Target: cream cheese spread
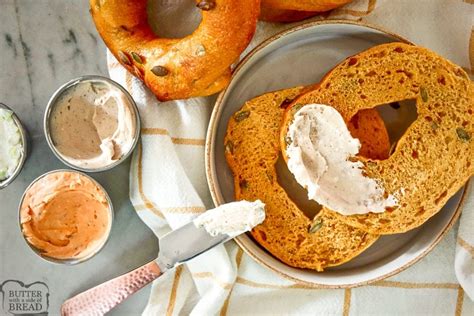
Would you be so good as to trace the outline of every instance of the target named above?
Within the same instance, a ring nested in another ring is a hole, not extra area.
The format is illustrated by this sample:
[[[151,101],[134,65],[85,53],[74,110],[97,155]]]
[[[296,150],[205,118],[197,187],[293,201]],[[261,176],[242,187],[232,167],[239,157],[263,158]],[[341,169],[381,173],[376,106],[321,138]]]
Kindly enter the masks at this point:
[[[20,210],[20,215],[22,231],[26,239],[45,256],[60,259],[80,259],[88,257],[97,251],[106,241],[112,225],[112,217],[111,208],[105,192],[94,181],[79,173],[68,171],[56,171],[41,178],[31,186],[25,194]]]
[[[12,175],[20,162],[23,152],[23,146],[21,138],[20,130],[13,118],[13,113],[8,110],[0,108],[0,181],[7,179]]]
[[[115,87],[106,83],[90,81],[84,81],[64,91],[60,98],[54,106],[50,119],[50,134],[55,147],[63,159],[76,166],[89,169],[105,167],[113,163],[129,151],[133,145],[136,128],[135,117],[130,103],[123,93]]]
[[[214,209],[209,210],[195,219],[194,223],[196,227],[203,227],[210,235],[215,236],[219,234],[226,234],[233,238],[252,229],[253,228],[264,221],[265,217],[265,204],[259,200],[253,202],[245,201],[234,202],[222,205]]]
[[[341,115],[331,106],[320,104],[309,104],[301,108],[294,116],[294,121],[290,124],[287,134],[288,145],[287,147],[288,167],[298,183],[308,190],[308,197],[327,207],[344,215],[361,214],[372,212],[377,213],[384,212],[386,208],[397,205],[397,199],[392,195],[384,197],[385,190],[377,180],[364,176],[362,162],[349,160],[358,153],[361,145],[358,139],[352,137]]]

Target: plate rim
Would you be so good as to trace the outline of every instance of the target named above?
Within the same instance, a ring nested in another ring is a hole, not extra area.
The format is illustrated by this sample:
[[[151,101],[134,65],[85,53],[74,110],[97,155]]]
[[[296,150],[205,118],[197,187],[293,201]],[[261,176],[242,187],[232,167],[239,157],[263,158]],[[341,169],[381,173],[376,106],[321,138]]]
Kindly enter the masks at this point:
[[[215,166],[213,167],[214,159],[212,155],[214,152],[214,145],[216,138],[216,130],[219,116],[223,109],[223,99],[232,81],[242,68],[254,55],[267,46],[277,40],[292,33],[306,29],[323,25],[335,25],[339,24],[360,26],[383,33],[408,44],[415,45],[415,44],[402,36],[378,26],[363,22],[338,19],[330,20],[314,21],[301,24],[288,28],[271,36],[260,43],[244,56],[238,63],[233,71],[229,84],[219,94],[214,104],[209,123],[206,135],[205,146],[205,167],[206,179],[213,203],[218,206],[224,203],[217,193],[217,188],[215,176]],[[312,288],[327,289],[353,288],[379,281],[400,273],[419,261],[435,248],[454,225],[459,218],[466,199],[466,193],[470,187],[470,180],[459,190],[463,190],[460,199],[452,216],[448,222],[435,239],[423,252],[402,266],[394,270],[368,280],[354,283],[332,285],[313,282],[294,277],[272,266],[251,251],[245,244],[242,236],[233,239],[243,251],[259,264],[287,279],[292,281],[296,284]],[[273,255],[268,253],[277,260]]]

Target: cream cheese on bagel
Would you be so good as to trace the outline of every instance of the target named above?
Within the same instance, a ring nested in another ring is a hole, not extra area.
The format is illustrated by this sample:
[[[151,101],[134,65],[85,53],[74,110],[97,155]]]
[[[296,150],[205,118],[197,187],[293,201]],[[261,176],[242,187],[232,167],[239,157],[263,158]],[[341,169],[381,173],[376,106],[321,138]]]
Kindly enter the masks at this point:
[[[386,208],[397,205],[397,199],[392,195],[386,195],[385,190],[377,181],[364,175],[363,163],[351,158],[358,154],[361,144],[358,139],[352,137],[342,117],[337,110],[330,106],[321,104],[307,104],[297,111],[287,133],[287,145],[288,167],[298,183],[307,189],[309,198],[343,215],[363,214],[371,212],[378,213],[384,212]]]

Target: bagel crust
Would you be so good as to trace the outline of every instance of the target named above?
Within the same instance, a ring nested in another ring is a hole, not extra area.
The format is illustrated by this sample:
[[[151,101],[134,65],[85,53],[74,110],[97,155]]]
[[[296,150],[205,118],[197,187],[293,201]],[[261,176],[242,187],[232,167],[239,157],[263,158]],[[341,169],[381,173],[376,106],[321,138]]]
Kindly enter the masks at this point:
[[[327,267],[339,265],[350,260],[366,249],[377,240],[378,235],[371,234],[346,224],[336,217],[334,213],[324,208],[311,220],[298,208],[278,182],[275,165],[280,153],[280,126],[286,106],[299,94],[303,91],[303,87],[289,89],[265,94],[246,102],[240,111],[235,113],[229,122],[225,139],[225,156],[234,177],[235,196],[237,200],[262,200],[266,205],[266,220],[251,232],[254,239],[276,257],[288,265],[299,268],[306,268],[322,271]],[[358,123],[377,124],[366,130],[351,125],[350,129],[362,139],[377,139],[376,143],[385,148],[375,150],[362,145],[361,151],[368,155],[375,153],[387,157],[389,149],[388,135],[382,120],[375,111],[370,110],[360,115],[362,119]]]
[[[376,46],[361,53],[348,58],[329,72],[315,89],[300,96],[290,105],[286,113],[281,133],[284,138],[296,109],[306,104],[319,103],[331,105],[342,115],[346,123],[360,111],[374,108],[378,105],[410,99],[416,100],[417,112],[418,116],[398,142],[391,156],[386,159],[370,159],[362,154],[358,159],[363,163],[367,176],[377,180],[385,189],[386,193],[397,197],[398,205],[381,213],[373,213],[345,216],[334,212],[334,216],[348,224],[373,234],[390,234],[406,232],[419,226],[437,213],[474,173],[474,85],[464,70],[445,59],[426,49],[401,43],[391,43]]]
[[[202,20],[198,28],[190,35],[180,39],[159,38],[152,31],[147,19],[147,0],[90,0],[90,10],[97,29],[110,51],[123,66],[134,75],[143,81],[161,101],[180,99],[213,94],[224,88],[230,80],[230,67],[239,57],[242,52],[247,46],[254,34],[259,13],[259,0],[217,0],[197,1],[197,5],[202,9]]]

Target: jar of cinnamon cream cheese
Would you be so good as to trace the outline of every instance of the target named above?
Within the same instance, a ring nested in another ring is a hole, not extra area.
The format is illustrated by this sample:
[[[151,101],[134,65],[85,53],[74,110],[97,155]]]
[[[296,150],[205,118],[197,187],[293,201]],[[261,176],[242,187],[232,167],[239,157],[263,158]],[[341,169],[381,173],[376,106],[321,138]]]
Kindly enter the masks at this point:
[[[140,121],[137,106],[128,92],[117,83],[110,79],[98,76],[84,76],[66,83],[56,91],[49,102],[45,113],[44,122],[45,135],[49,145],[56,156],[64,163],[72,168],[86,172],[96,172],[110,169],[118,165],[128,157],[138,142],[140,131]]]

